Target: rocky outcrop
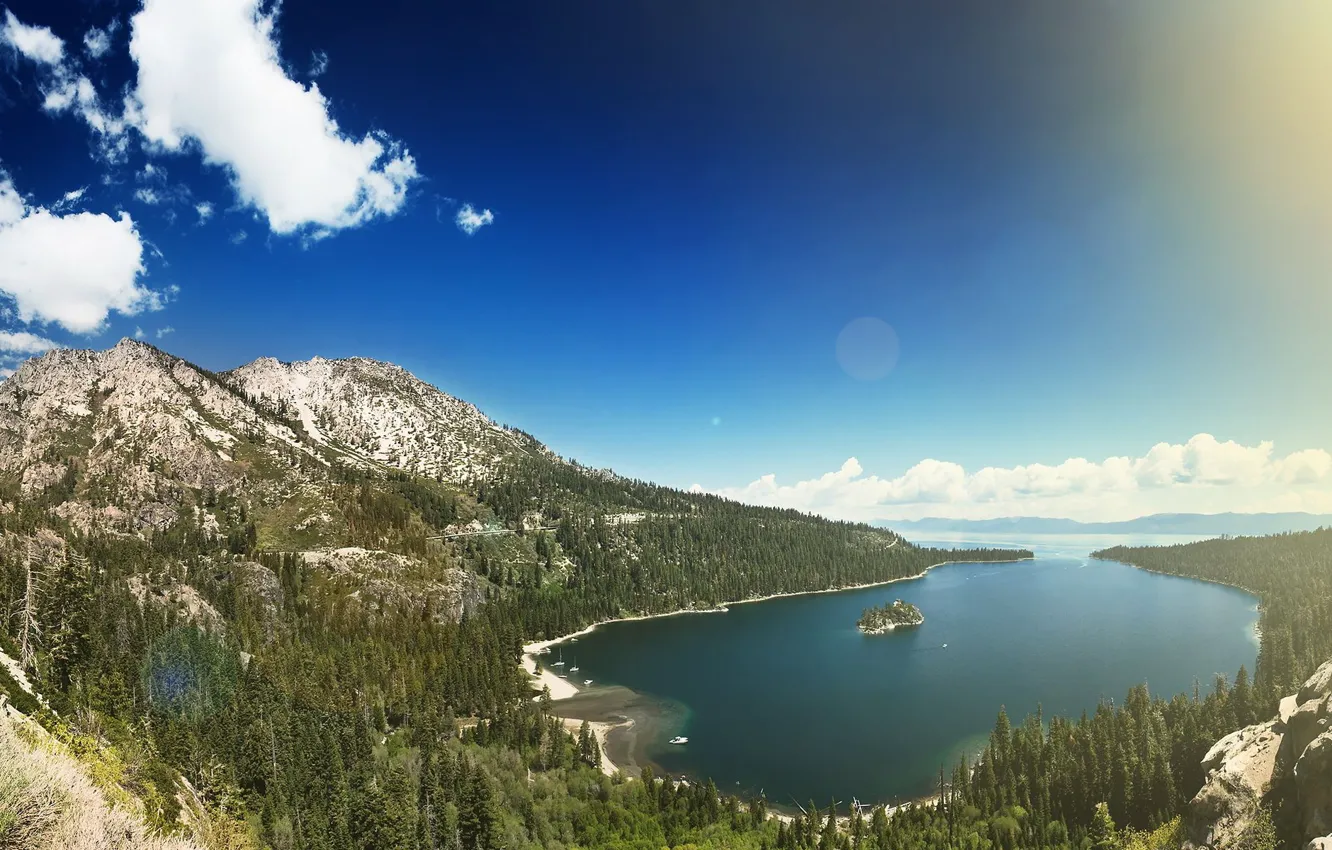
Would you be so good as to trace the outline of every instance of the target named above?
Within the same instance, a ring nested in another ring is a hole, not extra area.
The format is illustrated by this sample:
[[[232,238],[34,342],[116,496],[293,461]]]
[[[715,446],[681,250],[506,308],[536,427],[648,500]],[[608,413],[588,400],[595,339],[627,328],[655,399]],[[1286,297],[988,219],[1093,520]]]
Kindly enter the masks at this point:
[[[384,607],[418,609],[439,621],[458,621],[466,614],[473,614],[485,601],[485,584],[476,574],[454,567],[442,567],[400,554],[357,547],[345,547],[337,549],[308,551],[301,554],[307,567],[321,572],[330,580],[330,585],[351,591],[346,596],[373,611]]]
[[[1295,805],[1305,840],[1332,834],[1332,660],[1321,666],[1303,685],[1297,695],[1298,706],[1290,716],[1277,770],[1276,781],[1294,789]]]
[[[1226,848],[1243,833],[1262,804],[1279,806],[1291,821],[1290,829],[1300,829],[1301,840],[1310,842],[1305,850],[1332,850],[1332,751],[1332,661],[1327,662],[1307,680],[1296,695],[1283,699],[1277,719],[1238,731],[1218,741],[1202,760],[1207,780],[1190,804],[1185,822],[1188,835],[1186,848]]]
[[[1311,700],[1327,696],[1332,693],[1332,660],[1321,666],[1305,683],[1297,694],[1297,703],[1301,705]]]
[[[1306,747],[1293,769],[1298,807],[1303,819],[1305,837],[1315,836],[1332,832],[1332,732],[1324,732]]]
[[[1225,847],[1242,834],[1259,808],[1276,764],[1284,727],[1278,719],[1237,731],[1217,742],[1202,760],[1207,779],[1203,787],[1190,803],[1186,824],[1188,832],[1188,847]]]

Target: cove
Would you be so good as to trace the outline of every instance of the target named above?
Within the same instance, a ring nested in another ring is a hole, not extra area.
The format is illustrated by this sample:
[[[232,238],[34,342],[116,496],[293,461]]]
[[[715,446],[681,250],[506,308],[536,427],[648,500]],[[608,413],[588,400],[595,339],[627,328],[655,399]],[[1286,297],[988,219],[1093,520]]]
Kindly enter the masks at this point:
[[[921,578],[874,587],[732,605],[728,611],[607,624],[551,652],[581,669],[571,679],[595,681],[582,695],[558,704],[576,716],[593,716],[588,707],[632,704],[636,727],[619,740],[625,758],[695,780],[711,778],[723,792],[763,793],[776,804],[899,801],[931,793],[940,769],[981,751],[1001,705],[1015,724],[1034,711],[1075,717],[1105,699],[1121,701],[1129,687],[1145,681],[1155,696],[1209,689],[1216,673],[1232,678],[1242,664],[1252,671],[1257,652],[1257,599],[1243,591],[1198,581],[1152,574],[1122,564],[1092,560],[1085,553],[1109,544],[1163,542],[1136,536],[1089,535],[1042,539],[1034,535],[1018,539],[974,541],[978,545],[1023,545],[1037,553],[1035,560],[1001,564],[950,564],[934,568]],[[880,636],[861,635],[855,624],[863,609],[899,598],[917,605],[926,617],[923,626]],[[665,743],[675,734],[689,736],[685,747]],[[928,545],[966,545],[957,538]]]

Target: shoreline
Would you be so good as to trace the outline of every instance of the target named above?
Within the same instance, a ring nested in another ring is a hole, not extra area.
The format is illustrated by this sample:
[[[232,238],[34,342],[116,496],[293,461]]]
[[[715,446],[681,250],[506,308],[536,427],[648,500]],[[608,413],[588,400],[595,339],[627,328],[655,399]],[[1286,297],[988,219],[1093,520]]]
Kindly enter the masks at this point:
[[[539,676],[535,672],[538,655],[541,651],[591,633],[601,626],[614,623],[646,620],[694,614],[727,613],[731,606],[768,601],[775,599],[849,591],[883,586],[903,581],[917,580],[926,576],[931,569],[952,564],[1006,564],[1037,560],[1034,556],[997,561],[947,561],[929,565],[916,574],[884,580],[814,590],[784,592],[724,602],[711,608],[689,608],[668,612],[612,618],[596,622],[578,631],[554,638],[528,643],[522,647],[520,664],[529,676],[534,678],[537,688],[550,687],[552,700],[569,699],[583,690],[569,680],[561,678],[544,665]]]
[[[1259,615],[1258,619],[1254,624],[1253,630],[1261,645],[1262,632],[1261,625],[1261,619],[1265,609],[1263,598],[1261,594],[1249,588],[1218,580],[1197,576],[1163,572],[1138,565],[1128,561],[1117,560],[1113,558],[1099,558],[1089,554],[1088,559],[1111,563],[1122,564],[1149,574],[1172,578],[1177,578],[1202,582],[1241,591],[1255,598],[1257,602],[1256,609]]]
[[[587,721],[597,743],[601,757],[600,771],[606,776],[612,778],[623,772],[621,768],[610,759],[607,740],[610,733],[615,730],[621,728],[627,729],[633,725],[633,721],[629,719],[618,723],[612,723],[601,721]],[[577,736],[584,721],[576,718],[561,718],[565,729],[573,735]]]

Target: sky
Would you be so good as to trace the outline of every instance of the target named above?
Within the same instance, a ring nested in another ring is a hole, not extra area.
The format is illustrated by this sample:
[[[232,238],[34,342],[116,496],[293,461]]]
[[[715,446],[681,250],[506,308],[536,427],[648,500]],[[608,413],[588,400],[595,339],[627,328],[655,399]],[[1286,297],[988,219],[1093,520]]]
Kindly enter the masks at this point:
[[[343,4],[329,0],[0,0],[0,370],[58,345],[101,349],[135,336],[215,371],[257,359],[362,356],[392,361],[571,457],[634,477],[857,520],[1034,515],[1110,521],[1158,511],[1332,510],[1332,153],[1332,8],[1320,2],[893,2],[792,0]]]

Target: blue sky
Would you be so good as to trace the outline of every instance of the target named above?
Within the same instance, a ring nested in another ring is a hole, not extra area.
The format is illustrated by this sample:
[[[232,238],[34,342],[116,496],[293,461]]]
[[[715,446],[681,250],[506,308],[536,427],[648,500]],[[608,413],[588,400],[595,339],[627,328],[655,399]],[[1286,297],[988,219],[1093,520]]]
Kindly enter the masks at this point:
[[[856,518],[1025,512],[1107,519],[1158,509],[1332,509],[1327,255],[1330,119],[1302,95],[1332,47],[1326,12],[1278,2],[1258,20],[1245,4],[1019,3],[670,3],[348,4],[286,0],[277,11],[254,0],[15,1],[7,3],[0,57],[0,166],[16,198],[8,243],[0,216],[0,286],[10,301],[5,331],[62,345],[105,347],[137,331],[167,350],[219,371],[267,354],[288,360],[357,355],[392,360],[569,455],[631,475]],[[899,345],[893,368],[874,380],[857,379],[837,359],[838,334],[862,316],[891,325]],[[92,246],[67,292],[55,290],[71,243]],[[1155,444],[1173,447],[1168,487],[1142,470]],[[926,459],[957,465],[922,489],[906,475]],[[142,270],[121,252],[130,226],[142,249]],[[42,345],[15,336],[7,368]],[[1009,474],[997,489],[976,483],[986,466]],[[464,205],[482,225],[468,235],[456,223]],[[1134,460],[1131,473],[1106,473],[1110,457]],[[1097,471],[1074,476],[1069,458],[1090,458]],[[71,318],[77,298],[102,319]],[[234,48],[247,62],[214,60]]]

